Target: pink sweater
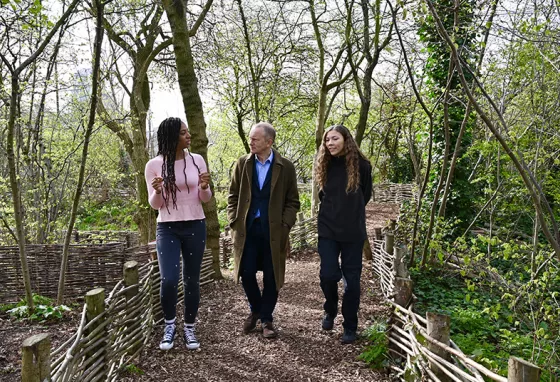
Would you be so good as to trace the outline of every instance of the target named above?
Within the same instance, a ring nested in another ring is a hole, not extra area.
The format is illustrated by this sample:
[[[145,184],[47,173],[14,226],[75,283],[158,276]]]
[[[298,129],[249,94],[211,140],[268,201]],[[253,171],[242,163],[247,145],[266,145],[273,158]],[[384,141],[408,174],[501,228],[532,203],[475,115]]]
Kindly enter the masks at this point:
[[[198,184],[199,180],[199,173],[196,167],[193,163],[193,158],[201,173],[207,172],[207,167],[205,161],[200,155],[192,153],[192,157],[185,152],[186,156],[186,170],[184,160],[179,160],[175,161],[175,170],[176,184],[178,188],[176,195],[176,204],[177,208],[174,208],[170,195],[168,199],[168,205],[166,209],[163,193],[166,191],[162,188],[162,193],[157,194],[151,184],[154,177],[161,176],[163,161],[163,157],[160,155],[147,162],[145,169],[145,177],[147,185],[149,198],[149,203],[152,208],[159,210],[157,222],[181,221],[196,220],[205,218],[201,202],[207,202],[212,198],[212,193],[209,186],[205,191],[201,189]],[[187,186],[185,183],[185,174],[186,172],[187,182],[190,192],[187,192]]]

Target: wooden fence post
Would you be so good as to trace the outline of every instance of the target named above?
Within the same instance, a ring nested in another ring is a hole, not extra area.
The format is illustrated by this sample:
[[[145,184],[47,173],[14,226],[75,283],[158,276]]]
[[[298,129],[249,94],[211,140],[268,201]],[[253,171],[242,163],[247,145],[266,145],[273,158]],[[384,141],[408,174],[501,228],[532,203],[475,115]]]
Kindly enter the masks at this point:
[[[450,346],[450,316],[431,312],[426,312],[427,326],[427,332],[430,337],[446,345]],[[450,360],[450,355],[446,351],[435,344],[428,342],[427,346],[430,351],[447,360]],[[449,376],[436,365],[429,361],[430,368],[439,379],[443,382],[450,381]]]
[[[39,335],[34,335],[24,340],[22,348],[22,363],[21,378],[22,382],[36,382],[51,381],[50,368],[50,349],[51,343],[49,334],[37,334]]]
[[[405,265],[404,258],[405,252],[406,252],[405,248],[401,247],[395,247],[394,250],[394,261],[393,268],[396,276],[404,278],[408,278],[409,276],[408,272]]]
[[[366,241],[365,239],[363,250],[364,260],[369,261],[373,260],[371,245],[368,237],[366,237]]]
[[[230,256],[231,254],[229,249],[230,249],[228,244],[230,235],[231,228],[227,225],[224,229],[224,235],[220,237],[220,243],[222,250],[222,267],[224,268],[228,268]]]
[[[88,323],[92,321],[92,320],[105,312],[105,292],[104,288],[96,288],[86,293],[85,300],[87,306],[86,311],[86,322]],[[107,330],[106,325],[105,328],[101,329],[101,337],[102,339],[99,344],[86,354],[86,360],[91,358],[97,355],[97,358],[101,358],[104,366],[99,371],[99,375],[107,373],[106,360],[105,361],[106,354],[106,350],[102,350],[106,346]],[[105,319],[98,319],[95,324],[89,327],[86,335],[88,335],[96,330],[99,326],[104,325]],[[95,365],[95,360],[91,363]],[[99,380],[104,380],[107,378],[102,378]]]
[[[383,230],[379,227],[375,227],[377,228],[374,228],[374,239],[377,240],[383,240],[382,231]]]
[[[132,320],[128,327],[137,328],[139,323],[138,316],[134,316],[134,305],[129,303],[131,299],[138,295],[139,291],[139,265],[137,261],[129,261],[124,264],[123,271],[123,278],[125,287],[135,286],[126,291],[125,295],[127,302],[127,321]],[[136,353],[139,349],[141,345],[142,340],[139,340],[137,344],[132,346],[128,351],[128,354],[132,355]]]
[[[536,382],[540,380],[540,368],[526,361],[516,357],[510,357],[508,364],[508,382]]]
[[[139,283],[139,279],[138,262],[136,261],[127,261],[123,267],[123,276],[125,288]],[[125,294],[127,302],[131,299],[138,294],[138,284],[136,286],[126,291]]]
[[[385,235],[385,250],[388,254],[392,254],[393,253],[394,243],[394,234],[391,232],[386,232]]]
[[[410,303],[412,298],[413,284],[412,280],[408,278],[395,277],[394,285],[395,303],[401,306],[406,308]]]
[[[412,298],[413,284],[412,280],[408,278],[395,277],[394,282],[394,297],[395,303],[405,308],[407,308],[410,303]],[[400,346],[395,344],[391,342],[389,345],[389,351],[393,353],[397,357],[401,357],[401,351]],[[390,318],[391,330],[393,325],[394,325],[402,329],[403,325],[399,320],[395,320],[394,315]]]

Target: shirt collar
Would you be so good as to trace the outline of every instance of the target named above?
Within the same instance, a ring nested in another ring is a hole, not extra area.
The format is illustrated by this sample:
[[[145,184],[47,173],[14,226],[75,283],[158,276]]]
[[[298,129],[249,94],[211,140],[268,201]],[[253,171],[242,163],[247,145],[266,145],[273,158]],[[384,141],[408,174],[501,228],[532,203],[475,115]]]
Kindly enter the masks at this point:
[[[274,152],[272,149],[271,152],[269,156],[265,161],[264,164],[266,164],[267,162],[272,163],[274,156]],[[255,159],[258,163],[263,164],[263,163],[260,162],[256,154],[255,155]]]

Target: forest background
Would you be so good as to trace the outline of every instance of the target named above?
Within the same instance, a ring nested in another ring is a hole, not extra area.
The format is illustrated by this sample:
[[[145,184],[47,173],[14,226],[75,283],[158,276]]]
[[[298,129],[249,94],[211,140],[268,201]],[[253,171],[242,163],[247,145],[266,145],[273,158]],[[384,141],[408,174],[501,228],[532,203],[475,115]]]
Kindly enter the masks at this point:
[[[193,138],[192,151],[205,156],[211,170],[215,197],[206,207],[210,246],[217,257],[219,230],[225,226],[225,205],[231,170],[236,158],[248,151],[247,134],[254,121],[269,121],[277,130],[276,149],[294,162],[302,189],[302,209],[308,217],[317,206],[312,177],[313,160],[325,128],[333,124],[347,125],[374,167],[374,182],[415,183],[417,199],[403,206],[398,233],[399,242],[407,247],[421,310],[437,310],[452,314],[454,337],[466,353],[497,371],[507,369],[507,354],[517,355],[541,365],[550,381],[559,376],[560,269],[560,234],[557,222],[560,198],[560,3],[556,0],[429,0],[393,1],[379,0],[171,1],[115,0],[111,1],[1,0],[0,19],[0,154],[0,238],[0,245],[18,245],[29,306],[33,308],[25,255],[25,243],[64,243],[63,259],[67,259],[71,230],[139,230],[142,243],[153,239],[156,214],[149,208],[143,172],[146,161],[157,153],[157,124],[169,114],[187,119]],[[62,265],[58,301],[63,301],[65,269]]]

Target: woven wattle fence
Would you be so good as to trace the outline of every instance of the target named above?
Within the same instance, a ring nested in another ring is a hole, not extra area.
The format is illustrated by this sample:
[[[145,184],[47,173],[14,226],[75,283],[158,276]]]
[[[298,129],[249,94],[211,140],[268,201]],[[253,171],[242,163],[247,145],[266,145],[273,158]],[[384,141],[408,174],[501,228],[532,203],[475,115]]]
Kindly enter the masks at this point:
[[[410,200],[415,198],[414,189],[414,184],[409,184],[382,183],[384,184],[373,184],[373,195],[372,200],[377,203],[383,203],[400,204],[406,200]]]
[[[100,287],[110,290],[122,277],[122,269],[125,262],[134,260],[143,265],[155,257],[155,250],[153,245],[126,247],[127,243],[88,244],[72,244],[69,248],[69,262],[66,276],[65,293],[65,298],[72,299],[81,297],[90,289]],[[33,293],[56,299],[61,262],[62,245],[56,244],[48,245],[26,245],[26,251],[28,264],[30,272],[31,286]],[[1,282],[0,295],[0,303],[18,302],[25,294],[18,247],[0,247],[0,278]],[[206,250],[204,254],[201,273],[201,283],[209,282],[213,279],[212,256],[210,250]]]
[[[136,357],[150,337],[154,325],[162,315],[157,292],[159,288],[159,272],[155,261],[145,264],[141,268],[135,261],[126,263],[124,271],[124,279],[119,282],[106,297],[103,288],[95,289],[87,293],[79,327],[74,335],[52,352],[50,371],[52,381],[115,381],[122,367]]]
[[[425,319],[414,312],[414,297],[412,291],[412,282],[409,277],[404,260],[404,250],[393,247],[393,233],[385,232],[385,241],[375,240],[372,247],[373,269],[378,276],[382,292],[393,309],[389,331],[390,352],[393,359],[400,359],[401,363],[392,363],[391,368],[398,379],[404,381],[433,381],[480,382],[489,380],[504,382],[539,382],[540,368],[525,361],[514,357],[509,358],[508,377],[500,376],[466,356],[449,337],[450,327],[450,317],[428,312]]]
[[[112,242],[123,242],[126,248],[139,246],[140,244],[138,231],[106,231],[108,230],[100,231],[81,231],[73,230],[71,237],[71,244],[102,244]],[[57,231],[56,233],[55,242],[59,243],[63,242],[67,231]]]
[[[122,276],[122,265],[129,260],[136,260],[144,264],[149,260],[149,256],[145,248],[125,248],[125,243],[109,243],[105,244],[95,245],[74,244],[69,247],[69,258],[65,289],[65,297],[72,298],[82,296],[85,292],[93,287],[112,288]],[[26,251],[31,281],[31,289],[35,293],[52,298],[56,298],[63,246],[56,244],[49,245],[26,245]],[[19,300],[24,294],[23,280],[18,247],[0,247],[0,277],[2,284],[0,291],[0,303],[14,302]]]
[[[105,288],[96,288],[86,293],[80,323],[75,333],[50,354],[50,344],[48,336],[33,336],[24,342],[23,353],[22,381],[26,381],[26,375],[40,375],[42,380],[48,378],[54,382],[61,381],[116,381],[123,367],[137,356],[150,337],[154,326],[163,322],[159,295],[160,275],[157,260],[152,260],[141,265],[136,261],[127,261],[121,268],[121,278],[107,295]],[[211,266],[211,250],[204,253],[200,284],[207,284],[213,280],[213,272]],[[136,254],[147,254],[148,258],[156,257],[154,244],[133,249]],[[178,301],[181,301],[184,293],[183,284],[179,283]],[[26,363],[26,352],[33,354],[34,362]],[[38,362],[42,357],[44,362]]]

